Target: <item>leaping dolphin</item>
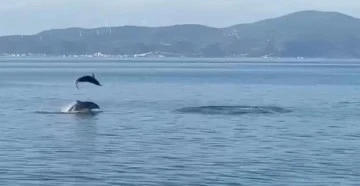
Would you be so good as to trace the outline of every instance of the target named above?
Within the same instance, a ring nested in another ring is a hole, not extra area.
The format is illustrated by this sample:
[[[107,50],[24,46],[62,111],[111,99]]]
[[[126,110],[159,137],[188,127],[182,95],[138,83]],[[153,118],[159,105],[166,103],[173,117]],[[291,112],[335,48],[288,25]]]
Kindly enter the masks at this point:
[[[100,109],[100,107],[95,103],[87,101],[79,101],[77,100],[75,104],[68,109],[68,112],[81,112],[83,113],[92,112],[92,109]]]
[[[77,89],[79,89],[78,84],[80,82],[87,82],[92,83],[99,86],[102,86],[97,79],[96,79],[94,74],[91,75],[93,76],[90,76],[86,75],[88,76],[83,76],[79,78],[75,81],[75,86],[76,84]]]

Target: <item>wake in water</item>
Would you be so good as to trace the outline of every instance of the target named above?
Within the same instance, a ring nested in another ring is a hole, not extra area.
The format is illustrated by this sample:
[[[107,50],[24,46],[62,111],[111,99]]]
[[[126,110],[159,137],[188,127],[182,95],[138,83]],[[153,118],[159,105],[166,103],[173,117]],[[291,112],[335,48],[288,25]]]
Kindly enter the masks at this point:
[[[199,107],[187,107],[175,110],[175,111],[180,113],[195,114],[217,115],[234,115],[253,114],[269,114],[284,113],[288,113],[292,111],[281,107],[273,106],[201,106]]]
[[[34,113],[43,114],[83,114],[88,114],[92,115],[97,114],[103,112],[101,111],[95,111],[90,108],[84,109],[80,109],[78,110],[75,108],[79,107],[79,103],[85,103],[83,102],[75,101],[77,102],[72,102],[72,103],[65,106],[61,107],[60,111],[37,111]]]

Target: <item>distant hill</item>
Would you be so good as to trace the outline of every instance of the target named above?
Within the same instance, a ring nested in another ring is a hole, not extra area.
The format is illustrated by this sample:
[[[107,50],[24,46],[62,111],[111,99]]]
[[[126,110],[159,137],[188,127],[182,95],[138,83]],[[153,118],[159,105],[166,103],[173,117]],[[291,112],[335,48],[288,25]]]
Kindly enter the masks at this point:
[[[215,28],[199,25],[179,25],[164,27],[147,27],[129,26],[89,29],[75,28],[48,30],[35,35],[23,36],[6,36],[0,37],[0,54],[26,54],[30,53],[52,55],[82,55],[98,53],[113,55],[138,56],[145,56],[208,57],[314,57],[339,58],[360,58],[360,19],[334,12],[302,11],[280,17],[261,21],[249,24],[241,24],[224,28]]]

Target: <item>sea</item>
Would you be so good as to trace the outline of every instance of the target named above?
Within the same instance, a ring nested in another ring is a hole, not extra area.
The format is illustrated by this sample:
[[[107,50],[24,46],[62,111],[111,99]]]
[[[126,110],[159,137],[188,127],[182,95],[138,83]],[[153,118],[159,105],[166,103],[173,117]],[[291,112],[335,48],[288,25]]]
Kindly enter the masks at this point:
[[[94,185],[189,186],[250,185],[299,186],[360,185],[360,60],[294,59],[193,59],[180,58],[145,59],[99,58],[13,58],[1,57],[0,65],[0,185]],[[66,113],[66,109],[77,100],[94,102],[100,106],[100,111],[89,114]],[[88,83],[80,83],[77,90],[75,83],[76,78],[93,73],[103,86],[98,86]]]

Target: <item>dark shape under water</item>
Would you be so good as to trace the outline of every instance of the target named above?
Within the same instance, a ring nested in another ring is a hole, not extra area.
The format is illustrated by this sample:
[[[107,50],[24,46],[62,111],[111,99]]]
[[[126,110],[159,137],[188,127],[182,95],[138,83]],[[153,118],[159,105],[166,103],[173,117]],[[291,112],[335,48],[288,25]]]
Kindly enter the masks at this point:
[[[78,87],[78,83],[81,82],[87,82],[92,83],[99,86],[102,86],[97,79],[96,79],[94,74],[91,75],[93,76],[83,76],[79,78],[75,81],[75,86],[76,84],[77,89],[79,89]]]
[[[175,110],[177,112],[191,114],[197,114],[218,115],[234,115],[253,114],[267,114],[284,113],[288,113],[292,111],[281,107],[273,106],[201,106],[199,107],[187,107]]]

